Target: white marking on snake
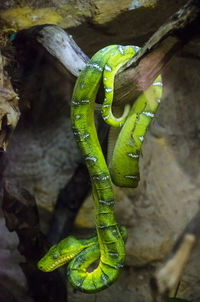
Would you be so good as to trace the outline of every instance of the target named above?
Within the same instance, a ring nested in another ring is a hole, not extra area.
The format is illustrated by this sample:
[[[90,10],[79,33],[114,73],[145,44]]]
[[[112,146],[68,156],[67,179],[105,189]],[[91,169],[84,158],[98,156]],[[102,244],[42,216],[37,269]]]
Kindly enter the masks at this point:
[[[90,135],[89,133],[85,134],[81,137],[84,139],[88,138]]]
[[[122,46],[118,46],[118,48],[121,54],[124,55],[124,48],[123,50]]]
[[[144,136],[139,136],[139,139],[142,143],[144,139]]]
[[[87,104],[91,101],[87,100],[81,100],[81,103],[86,104]]]
[[[107,120],[110,116],[111,115],[108,115],[102,118],[105,120]]]
[[[107,64],[105,64],[105,67],[104,67],[106,71],[112,71],[112,68]]]
[[[132,158],[139,158],[139,155],[137,154],[132,153],[128,153],[128,156]]]
[[[90,67],[98,69],[99,71],[103,71],[103,70],[98,64],[94,63],[90,63],[86,65],[89,67]]]
[[[81,116],[80,115],[76,115],[75,117],[76,119],[80,119]]]
[[[80,131],[79,131],[75,129],[74,130],[73,132],[75,136],[78,135],[80,136],[81,135]]]
[[[108,281],[106,276],[108,276],[104,274],[106,273],[102,273],[101,277],[103,281],[104,284],[107,285]]]
[[[105,91],[108,92],[112,92],[112,88],[105,88]]]
[[[163,86],[162,82],[155,82],[154,81],[153,86]]]
[[[117,257],[119,256],[119,254],[115,252],[109,252],[109,254],[112,258],[112,256]]]
[[[71,103],[73,104],[71,105],[80,105],[80,102],[78,101],[73,100]]]
[[[98,158],[94,157],[90,156],[92,157],[88,156],[84,159],[87,160],[95,162],[98,160],[96,159]]]
[[[114,203],[114,201],[112,200],[101,200],[100,198],[99,203],[107,205],[113,205]]]
[[[94,175],[93,178],[95,180],[105,181],[105,180],[109,179],[109,178],[108,174],[107,176],[102,176]]]
[[[103,47],[105,48],[101,49],[101,52],[104,52],[107,48],[108,47]]]
[[[154,117],[154,113],[149,112],[145,111],[141,113],[143,113],[143,114],[149,117]]]

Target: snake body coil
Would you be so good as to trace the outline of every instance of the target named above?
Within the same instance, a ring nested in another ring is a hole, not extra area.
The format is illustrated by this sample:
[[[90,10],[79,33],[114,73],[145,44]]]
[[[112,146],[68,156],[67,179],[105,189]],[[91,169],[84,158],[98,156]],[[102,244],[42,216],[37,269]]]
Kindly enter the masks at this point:
[[[99,291],[113,283],[119,275],[119,271],[123,267],[125,259],[125,250],[124,243],[126,236],[126,232],[124,227],[119,227],[114,217],[114,195],[112,185],[112,181],[119,186],[136,187],[139,180],[139,169],[138,165],[141,146],[147,129],[157,109],[161,95],[162,88],[160,77],[137,99],[131,109],[127,104],[121,117],[116,118],[112,112],[112,107],[114,84],[114,77],[119,68],[129,60],[135,54],[135,47],[129,46],[112,45],[105,48],[96,53],[85,67],[76,82],[72,98],[71,109],[71,117],[74,136],[89,171],[92,185],[92,189],[95,205],[95,215],[97,236],[85,241],[78,240],[70,236],[51,248],[47,254],[39,261],[38,266],[41,270],[48,271],[52,270],[70,261],[68,268],[68,277],[73,286],[82,291],[89,293]],[[117,127],[122,127],[115,147],[110,165],[110,173],[105,161],[97,135],[94,119],[94,107],[96,96],[101,82],[102,76],[105,92],[105,96],[102,108],[102,116],[105,121],[112,126]],[[98,266],[91,272],[87,272],[88,266],[100,257]]]

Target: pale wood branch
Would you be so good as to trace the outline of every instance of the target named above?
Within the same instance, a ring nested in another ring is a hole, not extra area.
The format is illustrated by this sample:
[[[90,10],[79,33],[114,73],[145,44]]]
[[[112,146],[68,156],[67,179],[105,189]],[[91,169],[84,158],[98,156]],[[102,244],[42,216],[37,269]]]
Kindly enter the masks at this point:
[[[200,209],[188,224],[178,238],[175,243],[164,264],[156,272],[154,276],[151,281],[152,292],[153,300],[155,302],[163,302],[168,301],[168,295],[174,292],[180,280],[185,267],[190,257],[194,247],[196,246],[200,236]]]
[[[200,2],[196,0],[189,0],[183,7],[172,16],[166,23],[161,26],[134,57],[125,65],[123,67],[116,76],[115,83],[115,98],[114,102],[117,104],[126,103],[133,100],[143,91],[152,84],[155,79],[169,62],[172,57],[187,43],[193,39],[194,37],[199,35],[200,29]],[[88,58],[73,40],[72,37],[59,27],[51,25],[47,25],[35,30],[29,29],[25,31],[29,34],[47,50],[47,52],[63,66],[66,72],[70,72],[77,77],[88,60]]]

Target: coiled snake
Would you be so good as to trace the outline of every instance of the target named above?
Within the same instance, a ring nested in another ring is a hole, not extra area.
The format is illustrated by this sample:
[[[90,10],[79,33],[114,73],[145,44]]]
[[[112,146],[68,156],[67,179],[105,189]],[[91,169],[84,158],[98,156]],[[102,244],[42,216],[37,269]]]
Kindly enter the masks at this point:
[[[123,265],[125,260],[125,251],[124,242],[126,241],[127,233],[125,227],[117,225],[114,215],[114,195],[112,186],[112,182],[119,186],[126,187],[137,187],[139,179],[139,156],[146,131],[158,107],[162,92],[162,84],[160,75],[149,88],[139,96],[132,106],[126,105],[122,116],[118,118],[113,115],[112,111],[112,107],[114,87],[114,77],[120,67],[133,57],[137,49],[133,46],[112,45],[102,49],[95,54],[82,71],[76,82],[72,97],[71,108],[71,117],[73,133],[78,146],[89,171],[91,181],[95,207],[96,230],[97,235],[85,240],[78,240],[71,236],[67,237],[56,245],[50,248],[48,252],[38,263],[38,268],[44,271],[51,271],[68,262],[68,278],[72,285],[83,292],[90,293],[99,291],[107,287],[116,280]],[[98,140],[94,119],[94,106],[97,93],[102,79],[105,92],[105,96],[102,107],[102,116],[105,122],[114,127],[122,127],[115,145],[110,163],[108,168]],[[99,258],[98,266],[91,272],[87,271],[88,267]]]

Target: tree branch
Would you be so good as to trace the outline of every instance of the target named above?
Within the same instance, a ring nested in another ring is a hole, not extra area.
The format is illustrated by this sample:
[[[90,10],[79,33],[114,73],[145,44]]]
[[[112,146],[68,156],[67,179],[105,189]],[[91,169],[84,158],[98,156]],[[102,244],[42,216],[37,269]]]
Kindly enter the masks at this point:
[[[148,88],[169,62],[172,57],[187,43],[200,33],[200,2],[196,0],[189,0],[186,5],[185,5],[170,18],[167,23],[163,24],[148,41],[145,45],[127,64],[123,66],[121,72],[116,76],[115,85],[115,101],[119,103],[125,103],[130,101],[137,97],[141,92]]]
[[[143,48],[125,65],[122,68],[116,76],[115,83],[115,98],[114,102],[117,104],[126,103],[133,100],[143,91],[148,88],[169,62],[172,57],[187,43],[200,33],[200,2],[197,0],[190,0],[164,24],[154,34],[147,42]],[[63,66],[66,72],[78,76],[88,59],[73,40],[65,31],[58,27],[53,25],[48,25],[46,26],[36,27],[23,31],[21,31],[32,37],[30,38],[44,47],[47,52]]]
[[[196,215],[195,215],[185,228],[181,234],[176,241],[163,266],[158,269],[151,281],[152,294],[154,302],[163,302],[168,301],[168,296],[175,288],[180,281],[185,266],[189,259],[193,249],[196,245],[199,239],[200,235],[200,211],[199,209]]]

